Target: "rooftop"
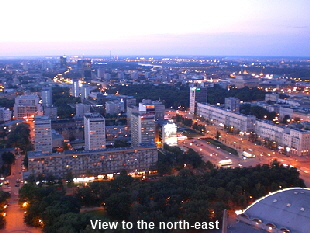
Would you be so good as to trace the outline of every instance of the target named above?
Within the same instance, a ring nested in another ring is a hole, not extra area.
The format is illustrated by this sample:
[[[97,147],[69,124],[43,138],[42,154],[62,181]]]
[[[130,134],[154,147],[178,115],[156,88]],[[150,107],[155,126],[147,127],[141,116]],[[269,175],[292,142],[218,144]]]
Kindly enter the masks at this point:
[[[302,233],[309,232],[310,226],[310,189],[298,188],[291,188],[278,191],[270,194],[258,200],[246,209],[244,212],[250,219],[257,219],[261,220],[264,224],[271,223],[275,225],[279,229],[283,227],[291,230],[291,232]]]

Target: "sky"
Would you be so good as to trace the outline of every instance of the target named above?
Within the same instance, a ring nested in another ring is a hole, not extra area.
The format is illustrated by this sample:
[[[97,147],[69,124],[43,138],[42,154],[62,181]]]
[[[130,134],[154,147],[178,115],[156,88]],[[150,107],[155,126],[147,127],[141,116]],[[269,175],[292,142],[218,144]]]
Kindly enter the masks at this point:
[[[218,56],[310,56],[310,0],[190,0],[185,1],[167,0],[150,1],[146,0],[89,0],[85,1],[75,0],[13,0],[1,2],[0,26],[0,56],[88,55],[109,56],[110,54],[119,56],[128,55],[189,55]]]

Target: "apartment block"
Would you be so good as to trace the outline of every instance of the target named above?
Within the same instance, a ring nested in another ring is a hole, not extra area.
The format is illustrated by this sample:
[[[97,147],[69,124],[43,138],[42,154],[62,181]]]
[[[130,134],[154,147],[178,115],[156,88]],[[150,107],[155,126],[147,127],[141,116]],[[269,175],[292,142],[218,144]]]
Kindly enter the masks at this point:
[[[15,119],[22,119],[29,118],[33,119],[35,115],[43,115],[43,111],[42,106],[39,102],[40,99],[39,99],[38,95],[22,95],[15,98],[14,111],[14,115]]]
[[[235,112],[227,111],[217,106],[207,104],[197,103],[197,115],[201,115],[202,116],[206,119],[213,121],[216,125],[222,126],[227,125],[225,126],[233,127],[240,130],[244,132],[251,132],[255,130],[255,123],[256,117],[252,115],[243,115]]]
[[[49,117],[44,115],[36,115],[34,121],[34,131],[35,135],[34,139],[35,143],[35,149],[36,151],[40,151],[43,153],[51,153],[52,151],[52,136],[51,121]]]
[[[12,115],[12,113],[10,109],[2,108],[0,108],[0,122],[3,122],[1,123],[11,121]]]
[[[84,117],[84,129],[85,145],[85,149],[88,150],[100,150],[105,148],[106,146],[105,122],[105,118],[101,115],[97,113],[86,113]]]
[[[36,176],[40,174],[51,175],[58,178],[64,178],[71,171],[74,177],[82,177],[91,174],[95,176],[101,174],[106,174],[118,172],[125,170],[128,172],[143,171],[147,171],[158,161],[158,155],[157,148],[153,145],[143,147],[135,148],[118,148],[102,150],[76,151],[67,151],[61,154],[55,153],[44,154],[38,151],[32,151],[28,152],[28,169],[29,175],[34,175]]]
[[[131,136],[132,146],[134,147],[138,147],[142,143],[154,143],[155,141],[155,115],[152,113],[137,112],[133,112],[131,116]]]

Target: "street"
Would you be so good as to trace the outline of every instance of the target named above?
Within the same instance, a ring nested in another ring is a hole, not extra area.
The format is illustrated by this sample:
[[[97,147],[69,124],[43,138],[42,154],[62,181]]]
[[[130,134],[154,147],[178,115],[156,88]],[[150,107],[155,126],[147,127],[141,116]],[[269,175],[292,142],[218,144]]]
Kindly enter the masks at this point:
[[[276,158],[281,164],[290,165],[297,168],[300,172],[300,176],[304,181],[307,187],[310,187],[310,158],[305,156],[304,157],[294,156],[288,157],[276,151],[271,150],[263,146],[248,141],[246,136],[242,136],[225,132],[221,127],[217,127],[213,125],[208,125],[198,119],[192,121],[205,126],[206,130],[204,136],[196,137],[179,142],[179,147],[184,147],[191,148],[198,152],[202,156],[205,161],[210,160],[214,164],[218,166],[218,161],[223,160],[232,159],[232,167],[243,166],[255,166],[259,164],[269,164]],[[216,147],[202,139],[207,137],[214,138],[218,131],[220,134],[218,142],[219,141],[228,146],[239,151],[239,158],[231,154]],[[243,151],[256,155],[254,156],[256,157],[243,159],[241,155]],[[179,111],[177,113],[192,119],[193,115]],[[173,116],[172,110],[169,115]]]
[[[11,166],[11,176],[7,177],[9,181],[9,187],[7,187],[8,191],[10,188],[11,192],[11,197],[8,202],[9,204],[7,210],[6,217],[6,225],[4,229],[0,231],[0,232],[7,233],[21,232],[38,233],[42,233],[41,229],[37,228],[29,227],[24,223],[24,212],[25,210],[21,208],[18,204],[18,191],[21,185],[20,181],[22,180],[22,160],[23,156],[18,156],[17,154],[15,162],[16,163]]]

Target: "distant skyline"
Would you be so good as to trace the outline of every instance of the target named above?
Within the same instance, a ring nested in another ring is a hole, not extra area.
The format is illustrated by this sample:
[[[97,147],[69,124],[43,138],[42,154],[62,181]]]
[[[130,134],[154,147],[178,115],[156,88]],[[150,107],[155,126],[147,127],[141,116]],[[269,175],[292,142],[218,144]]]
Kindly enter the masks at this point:
[[[88,55],[95,55],[108,56],[111,50],[112,56],[137,55],[192,55],[215,56],[310,56],[310,0],[219,0],[215,1],[205,0],[179,1],[171,0],[145,1],[141,0],[113,1],[91,0],[86,2],[69,0],[63,1],[18,0],[2,2],[1,23],[0,56]]]

